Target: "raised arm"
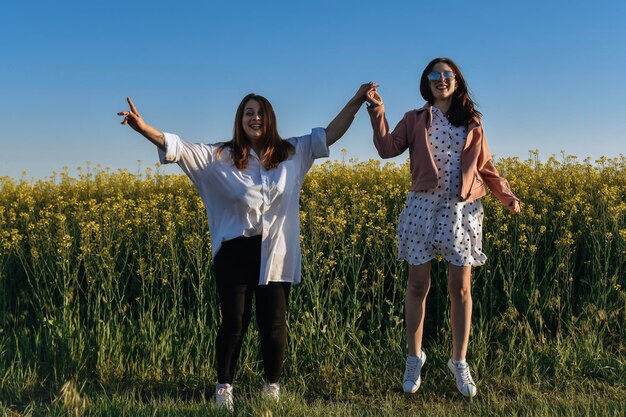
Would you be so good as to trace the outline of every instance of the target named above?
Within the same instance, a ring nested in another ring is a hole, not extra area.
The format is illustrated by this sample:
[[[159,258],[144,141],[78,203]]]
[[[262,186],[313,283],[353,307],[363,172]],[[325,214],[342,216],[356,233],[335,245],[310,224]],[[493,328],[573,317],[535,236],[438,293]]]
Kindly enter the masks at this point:
[[[127,101],[131,110],[127,111],[117,112],[117,116],[125,116],[121,124],[128,125],[148,139],[160,149],[165,150],[164,134],[160,131],[149,125],[142,119],[131,99],[127,96]]]
[[[368,110],[372,126],[374,144],[381,158],[390,158],[395,157],[401,154],[407,149],[409,145],[407,133],[407,125],[404,117],[391,132],[385,115],[384,104],[381,95],[375,90],[369,92],[366,99],[369,103]]]
[[[366,99],[368,93],[378,87],[377,83],[371,82],[370,83],[362,84],[358,90],[334,119],[330,123],[326,128],[327,145],[330,146],[343,136],[352,123],[357,112]]]

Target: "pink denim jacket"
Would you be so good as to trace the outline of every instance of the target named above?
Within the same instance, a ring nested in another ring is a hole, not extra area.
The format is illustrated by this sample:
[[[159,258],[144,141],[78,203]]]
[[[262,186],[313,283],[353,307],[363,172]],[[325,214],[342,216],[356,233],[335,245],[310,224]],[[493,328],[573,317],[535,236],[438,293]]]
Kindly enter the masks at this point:
[[[427,102],[422,108],[407,112],[391,133],[384,113],[384,105],[368,108],[373,130],[375,146],[381,158],[389,158],[401,155],[408,147],[410,154],[410,166],[412,181],[411,191],[423,191],[433,189],[437,186],[437,170],[427,138],[432,119],[430,106]],[[502,178],[494,165],[487,144],[482,125],[480,119],[474,119],[469,122],[466,141],[461,158],[462,184],[460,196],[460,201],[472,201],[484,196],[488,187],[504,205],[508,206],[518,199],[512,192],[506,179]]]

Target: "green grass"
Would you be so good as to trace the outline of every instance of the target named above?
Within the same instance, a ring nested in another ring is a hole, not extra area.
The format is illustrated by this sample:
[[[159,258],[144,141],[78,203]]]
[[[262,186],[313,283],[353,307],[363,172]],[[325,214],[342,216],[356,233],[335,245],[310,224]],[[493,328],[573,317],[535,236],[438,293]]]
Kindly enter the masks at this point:
[[[496,387],[482,386],[480,394],[470,401],[460,396],[451,383],[445,388],[426,379],[422,388],[415,394],[410,396],[399,392],[399,386],[385,387],[378,393],[366,396],[306,396],[304,387],[286,385],[280,402],[276,403],[261,397],[257,391],[246,389],[237,392],[235,415],[248,416],[445,416],[467,415],[472,416],[623,416],[626,411],[624,399],[626,389],[599,383],[585,383],[581,381],[569,384],[565,387],[548,389],[514,380],[499,381]],[[33,402],[21,407],[4,407],[4,415],[55,416],[75,415],[96,416],[184,416],[231,415],[216,407],[211,396],[203,392],[169,393],[143,393],[132,389],[116,392],[94,392],[90,395],[83,394],[82,399],[87,398],[86,405],[64,402],[60,396],[49,402]]]

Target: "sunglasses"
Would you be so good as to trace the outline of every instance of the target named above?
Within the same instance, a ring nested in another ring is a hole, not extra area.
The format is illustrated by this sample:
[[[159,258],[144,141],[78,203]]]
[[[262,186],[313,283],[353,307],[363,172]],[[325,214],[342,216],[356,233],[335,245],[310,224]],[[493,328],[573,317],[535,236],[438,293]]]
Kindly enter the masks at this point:
[[[432,71],[427,75],[428,81],[449,80],[455,78],[456,74],[454,72],[450,71],[438,72]]]

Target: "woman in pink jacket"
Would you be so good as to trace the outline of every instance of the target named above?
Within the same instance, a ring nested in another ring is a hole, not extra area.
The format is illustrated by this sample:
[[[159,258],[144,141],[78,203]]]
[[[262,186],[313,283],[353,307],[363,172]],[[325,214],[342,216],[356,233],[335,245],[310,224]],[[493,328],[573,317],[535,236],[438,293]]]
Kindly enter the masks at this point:
[[[381,158],[395,157],[409,150],[412,185],[398,223],[398,258],[409,263],[409,275],[405,303],[405,315],[408,349],[402,389],[408,393],[416,393],[421,383],[421,369],[426,359],[422,344],[425,304],[430,285],[431,260],[439,256],[448,261],[448,289],[451,301],[450,317],[453,340],[453,350],[448,365],[455,377],[458,390],[465,396],[473,397],[477,391],[466,360],[472,309],[471,286],[471,267],[484,264],[486,257],[482,252],[482,232],[483,208],[480,199],[489,190],[514,213],[520,213],[520,201],[511,191],[507,181],[499,175],[493,163],[486,141],[479,112],[471,98],[464,78],[458,66],[449,58],[436,58],[425,67],[420,80],[420,93],[427,102],[422,108],[407,112],[393,131],[389,131],[382,99],[374,87],[368,92],[369,112],[374,134],[374,142]]]

